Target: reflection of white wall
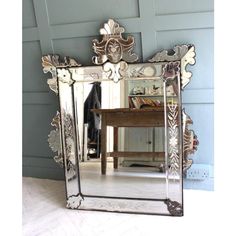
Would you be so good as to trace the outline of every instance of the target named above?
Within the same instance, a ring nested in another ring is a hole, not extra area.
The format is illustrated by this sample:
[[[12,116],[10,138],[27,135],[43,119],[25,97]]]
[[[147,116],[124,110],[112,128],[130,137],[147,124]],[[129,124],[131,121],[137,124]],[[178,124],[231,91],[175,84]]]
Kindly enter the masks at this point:
[[[87,151],[88,133],[87,127],[88,129],[88,124],[84,124],[84,112],[77,112],[77,126],[79,138],[79,143],[80,159],[84,161],[87,161]],[[81,83],[79,82],[74,84],[74,90],[75,100],[77,101],[75,105],[77,109],[77,111],[83,111],[84,109],[84,103],[86,100],[93,86],[93,83]]]
[[[121,106],[120,94],[121,92],[121,86],[120,82],[116,83],[115,83],[112,81],[105,82],[107,81],[101,83],[103,84],[101,85],[102,89],[102,107],[103,109],[120,108]]]
[[[102,108],[105,109],[119,108],[123,107],[124,102],[123,95],[122,84],[123,82],[114,83],[113,81],[110,81],[106,82],[102,82],[101,88],[102,86]],[[113,128],[111,127],[107,127],[107,150],[113,151]],[[119,136],[119,143],[121,143],[121,133]]]

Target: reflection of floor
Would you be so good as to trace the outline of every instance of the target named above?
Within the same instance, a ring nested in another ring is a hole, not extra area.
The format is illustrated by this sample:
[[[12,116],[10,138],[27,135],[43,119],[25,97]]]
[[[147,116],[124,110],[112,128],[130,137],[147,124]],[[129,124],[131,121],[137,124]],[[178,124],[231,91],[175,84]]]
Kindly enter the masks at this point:
[[[215,229],[219,230],[217,226],[209,227],[209,219],[218,219],[222,220],[218,215],[223,213],[215,214],[215,210],[219,199],[215,196],[215,192],[195,190],[184,190],[184,218],[178,218],[158,216],[133,214],[126,214],[90,211],[70,210],[65,207],[66,203],[65,194],[65,185],[64,181],[59,181],[26,177],[24,177],[22,183],[22,209],[23,213],[22,218],[22,235],[27,236],[31,236],[35,235],[42,236],[50,235],[53,236],[64,235],[103,236],[134,236],[179,235],[184,235],[184,229],[194,229],[195,235],[201,235],[203,227],[196,227],[196,223],[209,229],[209,235],[214,234]],[[225,227],[225,224],[217,224],[222,226],[222,232],[225,232],[225,235],[232,235],[233,228],[229,227]],[[19,216],[16,209],[11,216],[14,221],[19,221]],[[16,224],[13,226],[19,230],[13,231],[18,235],[21,227]],[[232,224],[234,217],[232,217]]]
[[[116,170],[113,169],[113,163],[109,162],[107,168],[107,173],[105,176],[101,174],[100,162],[84,162],[80,164],[80,169],[81,181],[82,193],[86,195],[112,196],[119,197],[145,198],[164,199],[167,197],[166,192],[166,186],[165,173],[161,173],[156,171],[155,167],[120,167]],[[180,180],[169,180],[169,187],[170,191],[169,196],[170,197],[177,200],[179,195],[181,197]]]

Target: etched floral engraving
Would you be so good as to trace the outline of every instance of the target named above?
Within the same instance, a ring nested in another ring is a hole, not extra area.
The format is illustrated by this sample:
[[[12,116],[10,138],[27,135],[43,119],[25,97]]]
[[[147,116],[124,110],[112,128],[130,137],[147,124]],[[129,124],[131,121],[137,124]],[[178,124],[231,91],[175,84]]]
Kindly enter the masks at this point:
[[[48,136],[48,140],[49,146],[52,150],[53,152],[57,152],[57,156],[54,156],[54,158],[55,162],[59,164],[61,168],[62,166],[63,168],[63,162],[62,147],[60,134],[61,130],[60,119],[60,114],[57,110],[56,116],[53,119],[51,123],[52,126],[55,127],[55,130],[50,131],[49,135]]]
[[[161,201],[150,201],[139,199],[138,200],[134,199],[128,199],[130,200],[124,199],[115,199],[111,197],[110,199],[99,197],[100,198],[94,197],[84,197],[84,201],[82,201],[79,207],[79,209],[94,209],[103,211],[120,212],[133,212],[137,213],[138,212],[143,213],[147,212],[155,214],[158,212],[160,214],[169,215],[169,212],[165,204],[165,200]]]
[[[73,128],[73,120],[70,114],[63,112],[64,116],[63,117],[64,131],[65,147],[64,147],[66,158],[66,166],[67,176],[69,180],[71,180],[76,177],[76,167],[75,148],[75,140]]]
[[[126,75],[128,78],[137,77],[137,78],[140,77],[152,77],[156,75],[156,70],[155,66],[154,66],[150,64],[142,66],[136,66],[131,69],[130,70],[130,66],[128,69]]]
[[[62,166],[63,168],[63,157],[61,151],[61,143],[59,130],[54,130],[50,131],[50,132],[48,136],[48,140],[49,146],[52,150],[53,152],[57,152],[58,154],[55,156],[54,157],[55,162],[59,164],[61,168]]]
[[[168,144],[169,166],[169,172],[173,175],[178,176],[179,174],[180,163],[179,156],[179,152],[178,143],[179,145],[178,138],[178,121],[177,123],[178,117],[178,107],[177,103],[173,102],[169,102],[168,104],[167,102],[168,112],[168,124],[169,130],[168,128],[169,138]]]
[[[173,79],[177,77],[179,75],[180,71],[180,62],[178,61],[174,62],[169,62],[164,65],[163,70],[162,76],[164,81],[171,79]]]

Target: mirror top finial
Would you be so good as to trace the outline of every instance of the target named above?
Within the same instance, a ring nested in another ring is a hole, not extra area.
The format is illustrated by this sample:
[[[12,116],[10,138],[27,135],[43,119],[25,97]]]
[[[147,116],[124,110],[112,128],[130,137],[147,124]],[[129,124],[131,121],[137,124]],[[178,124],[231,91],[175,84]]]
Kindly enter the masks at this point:
[[[129,63],[135,62],[138,60],[138,56],[136,54],[132,52],[134,48],[135,44],[135,41],[133,36],[129,35],[127,39],[123,38],[122,33],[124,33],[125,29],[112,19],[109,19],[107,23],[105,23],[103,28],[100,29],[100,34],[104,36],[100,42],[96,39],[93,40],[93,48],[94,52],[98,55],[92,58],[93,63],[97,65],[101,65],[108,61],[115,64],[121,61],[122,60]]]

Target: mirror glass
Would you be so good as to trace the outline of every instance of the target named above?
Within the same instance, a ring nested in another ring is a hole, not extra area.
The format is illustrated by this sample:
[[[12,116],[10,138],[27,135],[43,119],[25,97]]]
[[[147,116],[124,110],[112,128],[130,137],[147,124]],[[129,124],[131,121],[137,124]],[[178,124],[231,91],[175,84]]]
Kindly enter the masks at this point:
[[[72,155],[68,163],[66,175],[68,179],[67,189],[73,197],[77,191],[81,194],[82,202],[79,209],[109,210],[120,211],[121,200],[128,206],[122,207],[122,211],[155,214],[169,214],[165,201],[171,197],[172,201],[182,204],[182,180],[180,170],[180,159],[178,147],[180,147],[179,132],[177,127],[174,131],[172,126],[178,127],[179,115],[179,82],[177,78],[167,83],[161,76],[163,63],[154,65],[146,65],[146,76],[140,77],[125,78],[117,82],[105,78],[86,81],[86,68],[77,68],[69,69],[74,82],[72,86],[59,81],[60,98],[62,99],[61,106],[67,115],[71,112],[72,126],[71,131],[76,138],[71,143],[70,151]],[[172,163],[168,152],[174,152],[168,149],[172,147],[169,142],[173,142],[173,147],[177,149],[176,161]],[[130,70],[140,67],[140,65],[131,65]],[[85,82],[81,81],[81,73],[84,73]],[[152,72],[155,69],[155,77],[147,75]],[[126,203],[136,202],[133,207]],[[70,142],[65,138],[65,147]],[[177,122],[175,125],[170,122]],[[75,164],[70,166],[70,162]],[[136,208],[138,203],[140,207]]]

